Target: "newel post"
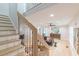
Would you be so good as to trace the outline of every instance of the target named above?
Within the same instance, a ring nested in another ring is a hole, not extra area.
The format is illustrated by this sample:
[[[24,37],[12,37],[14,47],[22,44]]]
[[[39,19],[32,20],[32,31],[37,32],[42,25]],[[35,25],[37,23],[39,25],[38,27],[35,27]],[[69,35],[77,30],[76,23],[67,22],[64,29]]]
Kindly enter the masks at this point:
[[[33,48],[32,52],[33,56],[38,56],[38,47],[37,36],[37,29],[33,29],[32,34],[32,48]]]

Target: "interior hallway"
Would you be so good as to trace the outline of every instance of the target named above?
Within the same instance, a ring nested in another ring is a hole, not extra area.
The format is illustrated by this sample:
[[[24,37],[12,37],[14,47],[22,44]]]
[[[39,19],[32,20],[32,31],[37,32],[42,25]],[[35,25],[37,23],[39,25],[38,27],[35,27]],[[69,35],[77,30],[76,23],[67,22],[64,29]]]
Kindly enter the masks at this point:
[[[57,42],[57,47],[51,47],[50,52],[50,56],[72,56],[72,54],[69,46],[69,42],[66,40],[57,40],[56,38],[55,42]]]

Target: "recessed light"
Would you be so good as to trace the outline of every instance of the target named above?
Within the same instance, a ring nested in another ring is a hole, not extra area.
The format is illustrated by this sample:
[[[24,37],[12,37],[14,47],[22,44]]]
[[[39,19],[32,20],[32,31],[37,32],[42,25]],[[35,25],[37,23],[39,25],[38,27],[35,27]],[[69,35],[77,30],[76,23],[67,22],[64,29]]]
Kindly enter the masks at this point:
[[[51,14],[50,13],[50,17],[53,17],[55,15]]]

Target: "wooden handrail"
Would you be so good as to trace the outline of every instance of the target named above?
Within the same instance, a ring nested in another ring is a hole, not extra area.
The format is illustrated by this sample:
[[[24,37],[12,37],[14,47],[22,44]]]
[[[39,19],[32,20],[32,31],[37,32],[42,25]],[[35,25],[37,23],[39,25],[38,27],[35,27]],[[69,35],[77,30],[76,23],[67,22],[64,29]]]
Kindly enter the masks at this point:
[[[26,18],[27,17],[25,17],[21,14],[18,12],[17,11],[18,19],[22,19],[23,23],[24,21],[26,25],[28,25],[29,28],[33,30],[37,30],[37,28],[30,23]]]
[[[38,53],[38,48],[37,44],[38,46],[37,41],[37,28],[36,30],[35,26],[32,25],[23,15],[18,12],[17,13],[18,18],[19,22],[21,19],[32,31],[32,54],[33,56],[37,56],[38,55],[37,51]]]
[[[45,41],[42,35],[38,34],[37,35],[37,40],[43,44],[43,46],[44,46],[49,49],[50,47]],[[30,46],[32,46],[31,43],[30,44],[29,42]],[[30,42],[31,42],[30,38],[29,41]]]
[[[37,37],[40,42],[47,48],[49,49],[50,47],[45,41],[42,35],[38,34]]]

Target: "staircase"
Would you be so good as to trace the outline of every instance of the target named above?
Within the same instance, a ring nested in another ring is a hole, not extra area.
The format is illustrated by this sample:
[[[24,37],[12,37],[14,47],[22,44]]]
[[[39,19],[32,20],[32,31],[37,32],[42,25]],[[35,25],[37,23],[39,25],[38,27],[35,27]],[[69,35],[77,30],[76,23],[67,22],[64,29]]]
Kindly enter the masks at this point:
[[[37,33],[38,30],[37,30],[37,28],[31,23],[28,20],[30,20],[28,18],[24,17],[23,15],[18,12],[17,12],[17,15],[18,15],[18,20],[19,20],[20,28],[23,28],[26,33],[24,33],[25,37],[27,37],[27,38],[25,38],[25,51],[27,56],[48,56],[49,55],[49,49],[50,49],[50,46],[45,41],[44,39],[43,36]],[[31,34],[30,34],[31,31]],[[21,26],[21,25],[23,25]],[[22,27],[23,26],[23,27]],[[21,32],[21,31],[20,31]],[[28,33],[27,33],[28,32]],[[30,34],[30,35],[29,34]]]
[[[50,47],[45,41],[42,35],[38,34],[37,36],[38,40],[38,55],[41,56],[49,56],[49,51]]]
[[[38,44],[37,43],[38,49],[38,53],[37,51],[38,55],[39,56],[49,56],[49,51],[50,47],[44,40],[43,36],[38,34],[37,36]],[[28,45],[26,45],[26,50],[25,48],[26,54],[26,56],[32,56],[32,43],[31,45],[32,40],[30,39],[28,39],[28,43],[27,41]]]
[[[43,36],[38,34],[37,36],[38,44],[37,43],[38,49],[38,53],[37,51],[38,55],[39,56],[49,56],[49,51],[50,47],[44,40]],[[30,39],[29,38],[27,43],[28,43],[26,46],[26,50],[25,48],[26,54],[26,56],[32,56],[32,42],[31,44],[32,40]]]
[[[4,15],[0,15],[0,56],[21,56],[19,55],[24,56],[25,54],[25,49],[24,51],[25,47],[21,45],[21,40],[19,38],[19,34],[17,34],[15,28],[14,30],[14,26],[13,26],[11,21],[9,17]]]

